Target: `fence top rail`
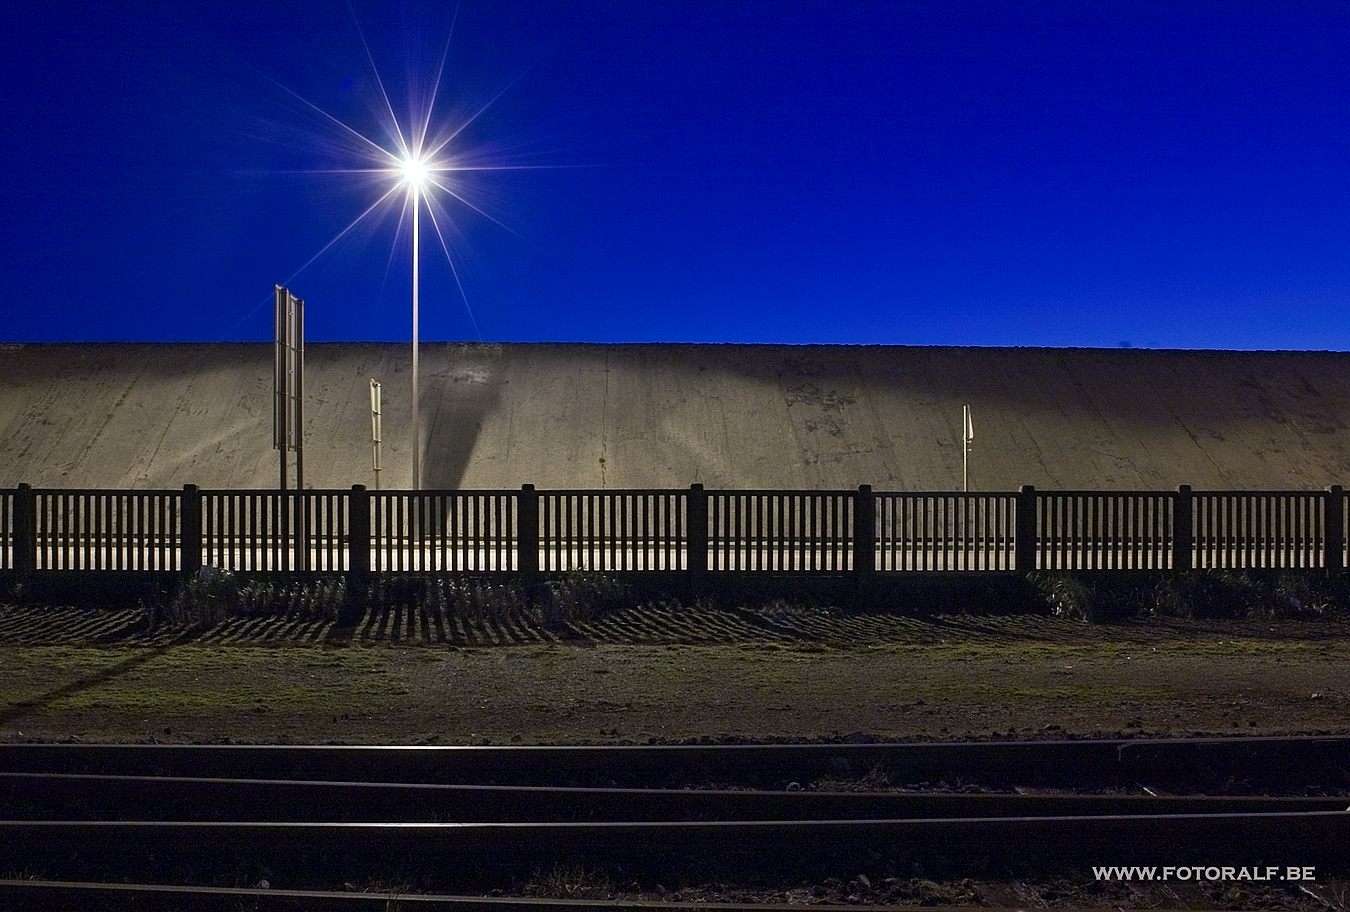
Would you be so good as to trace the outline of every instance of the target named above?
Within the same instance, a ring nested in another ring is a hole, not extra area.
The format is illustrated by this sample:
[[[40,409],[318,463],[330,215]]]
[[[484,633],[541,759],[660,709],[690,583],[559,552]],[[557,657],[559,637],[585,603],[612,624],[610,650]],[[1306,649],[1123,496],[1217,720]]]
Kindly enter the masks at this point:
[[[1072,490],[1068,489],[1060,490],[1047,490],[1037,489],[1035,493],[1039,496],[1050,497],[1080,497],[1084,496],[1095,497],[1171,497],[1177,494],[1177,490],[1092,490],[1086,489]]]
[[[856,487],[849,489],[708,489],[704,491],[709,497],[718,496],[776,496],[805,497],[809,496],[854,497],[860,493]]]
[[[373,498],[386,499],[405,497],[427,497],[450,498],[473,497],[515,497],[523,492],[519,489],[486,489],[396,490],[385,489],[379,491],[367,489],[367,493]]]
[[[637,489],[618,488],[606,489],[596,489],[592,488],[580,489],[567,488],[569,489],[537,489],[534,493],[543,496],[564,496],[568,495],[587,496],[613,495],[626,496],[681,496],[690,493],[689,488]]]
[[[1193,496],[1215,496],[1238,497],[1261,496],[1309,496],[1324,495],[1329,492],[1320,489],[1286,490],[1265,490],[1259,489],[1237,490],[1210,490],[1192,489],[1189,493]],[[1174,496],[1178,493],[1175,489],[1167,490],[1055,490],[1038,488],[1035,493],[1039,496]]]
[[[1018,496],[1017,492],[997,491],[972,491],[968,492],[956,491],[874,491],[874,495],[878,497],[895,498],[942,497],[950,497],[976,499],[999,498],[1014,499]]]
[[[124,496],[139,497],[162,496],[174,496],[183,494],[182,488],[158,489],[100,488],[32,488],[31,492],[38,496],[68,495],[89,496]],[[10,494],[15,494],[17,489],[8,489],[3,493]]]
[[[243,496],[252,497],[260,496],[264,497],[273,496],[293,497],[306,496],[338,496],[349,495],[353,493],[350,489],[312,489],[308,488],[301,490],[289,489],[285,490],[275,489],[201,489],[198,493],[203,497]]]
[[[1250,497],[1287,496],[1308,497],[1313,498],[1327,496],[1329,492],[1322,490],[1289,490],[1193,490],[1191,493],[1193,497],[1231,497],[1235,498]]]
[[[204,496],[240,495],[247,496],[324,496],[352,494],[352,488],[307,488],[302,490],[269,488],[201,488],[198,492]],[[183,493],[184,488],[74,488],[30,487],[30,492],[40,495],[78,494],[85,495],[163,496]],[[674,488],[555,488],[534,490],[538,495],[679,495],[691,493],[688,487]],[[860,493],[857,488],[833,489],[746,489],[719,488],[703,490],[706,495],[799,496],[850,496]],[[424,496],[508,496],[523,493],[521,488],[492,489],[374,490],[367,488],[366,492],[373,497]],[[1191,489],[1191,496],[1220,497],[1283,496],[1324,496],[1330,493],[1326,488],[1309,489],[1260,489],[1236,490]],[[1034,492],[1039,496],[1158,497],[1176,495],[1176,489],[1158,490],[1038,489]],[[876,490],[871,493],[878,497],[951,497],[964,498],[1017,497],[1018,491],[914,491]],[[19,492],[17,488],[0,488],[0,496],[11,496]]]

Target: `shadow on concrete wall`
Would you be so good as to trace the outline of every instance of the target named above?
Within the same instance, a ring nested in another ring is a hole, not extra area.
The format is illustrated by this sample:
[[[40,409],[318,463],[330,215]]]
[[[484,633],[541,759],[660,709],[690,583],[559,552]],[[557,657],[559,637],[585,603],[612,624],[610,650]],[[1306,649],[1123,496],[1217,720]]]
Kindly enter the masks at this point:
[[[457,490],[463,486],[480,433],[487,420],[498,407],[501,399],[501,359],[499,349],[470,353],[460,346],[445,346],[437,356],[444,360],[425,380],[423,406],[429,412],[424,427],[424,442],[422,481],[424,490]]]

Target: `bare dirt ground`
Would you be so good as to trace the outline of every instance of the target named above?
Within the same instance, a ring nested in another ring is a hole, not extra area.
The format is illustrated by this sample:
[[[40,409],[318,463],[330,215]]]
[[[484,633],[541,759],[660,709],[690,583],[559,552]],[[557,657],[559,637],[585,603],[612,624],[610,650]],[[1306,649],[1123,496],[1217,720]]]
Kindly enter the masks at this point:
[[[147,633],[138,612],[0,606],[0,740],[216,742],[554,743],[856,738],[938,739],[1350,732],[1350,621],[1183,621],[1156,619],[1117,625],[1094,625],[1048,617],[945,617],[923,620],[882,615],[648,607],[555,631],[484,623],[446,631],[444,623],[394,612],[372,615],[357,631],[340,633],[324,622],[281,618],[238,619],[197,634]]]

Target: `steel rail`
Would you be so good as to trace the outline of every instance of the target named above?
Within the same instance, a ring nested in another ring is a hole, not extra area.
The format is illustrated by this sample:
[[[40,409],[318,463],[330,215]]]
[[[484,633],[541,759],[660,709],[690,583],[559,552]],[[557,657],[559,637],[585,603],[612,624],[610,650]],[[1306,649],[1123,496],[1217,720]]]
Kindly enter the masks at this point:
[[[1313,865],[1320,874],[1343,873],[1350,864],[1350,814],[1339,810],[1289,813],[1192,814],[811,821],[487,823],[278,823],[116,821],[0,821],[0,841],[9,865],[68,859],[98,859],[126,876],[149,864],[229,865],[266,859],[269,865],[293,863],[310,872],[329,866],[373,865],[375,870],[412,863],[508,870],[552,864],[577,864],[659,872],[686,869],[691,861],[762,871],[807,871],[869,857],[948,868],[974,862],[1013,869],[1054,870],[1089,864],[1222,865],[1261,863]]]
[[[562,785],[566,784],[665,785],[676,780],[703,782],[805,782],[813,778],[860,776],[880,767],[896,782],[913,783],[960,779],[966,782],[1075,786],[1129,784],[1149,777],[1160,783],[1181,775],[1252,776],[1264,781],[1314,775],[1330,787],[1346,784],[1350,763],[1350,735],[1245,738],[1143,739],[838,744],[609,746],[471,746],[0,744],[0,770],[15,772],[74,772],[137,775],[209,775],[232,778]]]
[[[264,912],[349,910],[410,908],[432,912],[596,912],[698,912],[803,912],[802,904],[773,903],[681,902],[661,900],[606,900],[503,896],[495,897],[387,892],[366,892],[214,887],[129,883],[72,882],[0,879],[0,902],[6,910],[51,912],[56,909],[153,910],[192,908],[195,912],[235,912],[242,907]],[[949,906],[811,904],[808,908],[813,912],[1012,912],[1012,908]],[[55,902],[69,902],[70,906],[55,906]]]
[[[1157,796],[1138,794],[1022,794],[876,791],[858,792],[698,789],[639,789],[468,785],[31,773],[0,773],[0,797],[10,819],[298,822],[533,822],[721,820],[822,820],[1249,813],[1350,810],[1350,797]]]

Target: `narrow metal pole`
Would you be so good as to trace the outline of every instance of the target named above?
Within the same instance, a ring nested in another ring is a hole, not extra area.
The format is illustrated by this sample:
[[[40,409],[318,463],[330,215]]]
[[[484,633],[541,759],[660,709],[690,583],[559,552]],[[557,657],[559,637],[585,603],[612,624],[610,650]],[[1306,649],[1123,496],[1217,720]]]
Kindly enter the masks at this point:
[[[962,423],[963,457],[963,493],[969,493],[968,474],[968,458],[969,446],[973,438],[973,432],[969,405],[964,405]]]
[[[294,346],[295,394],[294,412],[295,420],[296,480],[295,485],[296,491],[304,491],[304,465],[303,461],[304,439],[304,419],[303,415],[304,387],[304,299],[295,298],[294,303],[294,318],[292,330],[292,342]]]
[[[274,345],[274,446],[279,452],[279,491],[287,488],[287,461],[286,457],[289,405],[286,367],[288,359],[286,347],[288,319],[285,306],[288,293],[281,285],[275,285],[274,305],[275,340]]]
[[[412,397],[412,490],[420,490],[420,463],[419,384],[419,364],[418,359],[419,337],[419,192],[415,184],[412,189]]]
[[[382,428],[381,384],[373,378],[370,382],[371,398],[372,434],[372,459],[375,478],[375,490],[380,491]]]

